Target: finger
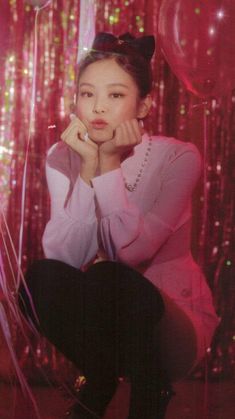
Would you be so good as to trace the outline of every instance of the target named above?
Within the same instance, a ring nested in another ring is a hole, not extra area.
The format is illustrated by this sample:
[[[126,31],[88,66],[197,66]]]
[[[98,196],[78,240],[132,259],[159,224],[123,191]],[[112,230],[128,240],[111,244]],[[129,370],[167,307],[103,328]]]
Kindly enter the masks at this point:
[[[80,119],[75,116],[76,117],[72,117],[72,119],[70,123],[71,127],[72,126],[74,125],[79,127],[79,128],[82,132],[86,132],[87,130],[86,126],[85,125]]]
[[[141,130],[139,125],[139,121],[138,123],[137,119],[133,119],[131,122],[131,126],[133,131],[133,141],[135,138],[135,143],[138,144],[140,144],[142,141],[142,137]]]
[[[61,139],[64,140],[72,136],[73,135],[77,135],[78,129],[77,130],[77,125],[70,123],[66,129],[65,129],[61,135]]]
[[[132,126],[130,122],[131,121],[126,121],[123,126],[124,138],[123,138],[125,142],[126,145],[131,145],[135,144],[135,137]]]
[[[76,118],[77,120],[76,116],[73,116],[70,118],[71,120],[69,124],[63,132],[61,136],[62,137],[64,137],[69,134],[72,128],[77,125]]]
[[[88,130],[87,129],[85,125],[76,115],[77,114],[72,113],[69,115],[71,123],[69,123],[73,125],[73,124],[77,125],[78,124],[81,129],[82,133],[84,133]]]
[[[68,128],[74,125],[78,125],[82,130],[82,131],[86,131],[87,129],[85,125],[76,115],[77,114],[71,113],[70,112],[69,119],[70,117],[70,122],[68,126],[66,127]]]
[[[86,126],[77,118],[76,117],[76,122],[74,119],[73,122],[74,120],[74,125],[77,126],[78,134],[81,139],[85,140],[85,137],[87,142],[88,138],[88,134]]]
[[[126,121],[124,125],[125,129],[126,135],[130,144],[133,145],[139,144],[141,140],[141,134],[139,129],[137,120],[136,119],[132,119],[134,120]]]
[[[81,132],[81,128],[77,125],[74,125],[70,126],[62,133],[61,138],[63,141],[68,142],[76,140],[77,141],[81,140],[81,136],[83,133]]]
[[[144,132],[140,124],[140,122],[135,119],[134,121],[133,119],[133,128],[135,132],[138,144],[139,143],[143,142],[142,141],[142,136]]]
[[[72,135],[74,135],[83,139],[85,134],[86,134],[87,130],[84,124],[75,116],[76,117],[73,117],[70,123],[63,133],[62,132],[61,139],[63,140]]]
[[[124,147],[133,146],[132,141],[132,136],[130,128],[128,128],[128,123],[129,122],[125,121],[118,126],[116,130],[116,146],[119,147]]]
[[[126,144],[126,139],[127,133],[126,135],[126,130],[123,123],[116,128],[115,133],[115,143],[117,147],[118,147],[122,146]]]

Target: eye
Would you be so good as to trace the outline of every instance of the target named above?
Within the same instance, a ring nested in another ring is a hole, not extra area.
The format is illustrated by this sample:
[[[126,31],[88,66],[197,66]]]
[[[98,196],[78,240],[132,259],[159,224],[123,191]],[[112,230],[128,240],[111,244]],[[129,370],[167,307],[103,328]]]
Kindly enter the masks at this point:
[[[117,98],[121,98],[125,96],[123,93],[113,92],[115,93],[111,93],[111,97],[116,99]]]
[[[80,91],[80,96],[83,97],[92,97],[93,95],[93,93],[88,91],[82,91],[81,93]]]

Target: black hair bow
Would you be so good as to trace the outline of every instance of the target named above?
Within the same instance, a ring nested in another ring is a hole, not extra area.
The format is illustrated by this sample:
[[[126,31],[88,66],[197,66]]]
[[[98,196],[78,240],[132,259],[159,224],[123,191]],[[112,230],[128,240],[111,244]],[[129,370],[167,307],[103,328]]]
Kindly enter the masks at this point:
[[[114,36],[113,34],[104,32],[99,32],[96,36],[92,45],[92,49],[97,51],[114,53],[127,55],[130,54],[137,53],[144,57],[148,61],[150,61],[154,53],[155,47],[155,41],[154,36],[150,35],[140,37],[136,38],[129,33],[126,33],[118,37]]]

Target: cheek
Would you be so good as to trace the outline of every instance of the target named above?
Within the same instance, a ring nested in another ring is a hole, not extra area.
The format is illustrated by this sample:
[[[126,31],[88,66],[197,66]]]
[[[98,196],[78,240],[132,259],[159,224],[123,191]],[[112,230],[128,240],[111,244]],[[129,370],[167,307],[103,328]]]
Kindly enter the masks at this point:
[[[83,115],[80,109],[81,108],[77,108],[77,112],[76,113],[78,117],[78,118],[82,119],[83,117]]]
[[[124,120],[126,120],[131,119],[136,117],[137,113],[137,109],[135,105],[136,104],[130,103],[121,109],[120,110],[120,117]]]
[[[81,104],[77,104],[76,111],[77,116],[81,119],[84,119],[86,114],[86,109],[83,105],[82,107]]]

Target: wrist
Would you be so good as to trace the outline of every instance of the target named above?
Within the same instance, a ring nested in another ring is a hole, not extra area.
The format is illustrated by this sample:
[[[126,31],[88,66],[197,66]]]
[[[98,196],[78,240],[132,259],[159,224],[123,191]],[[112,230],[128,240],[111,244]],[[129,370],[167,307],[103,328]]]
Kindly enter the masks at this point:
[[[81,164],[80,175],[83,180],[88,184],[91,186],[92,186],[91,181],[95,176],[96,175],[97,165],[98,162],[97,159],[87,162],[84,162]]]

